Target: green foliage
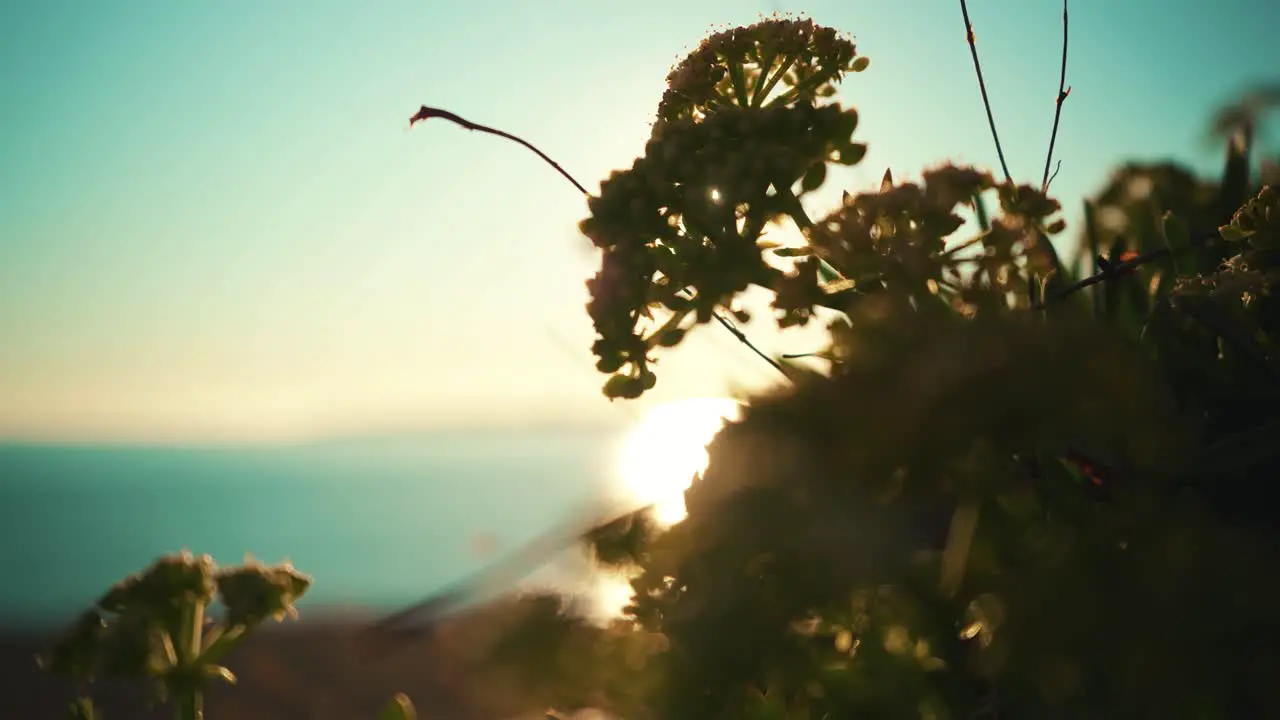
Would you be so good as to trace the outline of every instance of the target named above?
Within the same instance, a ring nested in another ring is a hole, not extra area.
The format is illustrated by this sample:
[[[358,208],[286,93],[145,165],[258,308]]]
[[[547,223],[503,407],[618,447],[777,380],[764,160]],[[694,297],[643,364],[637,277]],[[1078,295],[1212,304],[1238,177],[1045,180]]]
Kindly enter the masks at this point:
[[[254,561],[219,570],[209,555],[197,557],[187,552],[160,557],[149,568],[116,584],[73,624],[68,633],[38,661],[48,671],[75,681],[86,691],[95,680],[117,678],[146,681],[156,700],[173,702],[179,720],[203,718],[203,693],[216,681],[235,684],[235,675],[222,664],[226,656],[266,621],[297,615],[294,603],[311,586],[311,579],[295,570],[288,562],[269,567]],[[398,694],[380,714],[381,720],[412,720],[417,716],[407,697]],[[98,717],[87,694],[69,707],[69,717],[89,720]],[[215,602],[223,612],[214,618]]]
[[[811,223],[798,199],[824,184],[828,163],[862,159],[854,112],[827,99],[845,72],[865,68],[850,44],[816,25],[769,22],[714,35],[675,69],[645,156],[604,183],[581,228],[604,253],[588,309],[599,335],[594,347],[608,397],[637,397],[657,383],[650,362],[753,285],[771,292],[779,327],[827,322],[826,371],[790,369],[790,383],[759,397],[709,445],[710,466],[686,493],[687,519],[662,531],[641,512],[587,533],[599,563],[630,573],[635,596],[625,619],[598,629],[544,597],[492,657],[495,667],[522,667],[537,701],[565,708],[595,705],[633,719],[868,717],[1256,717],[1280,715],[1280,619],[1274,612],[1280,509],[1271,483],[1280,472],[1275,288],[1280,247],[1280,195],[1249,180],[1250,142],[1230,143],[1221,183],[1208,182],[1175,165],[1126,165],[1087,207],[1083,240],[1094,275],[1069,278],[1048,238],[1064,231],[1058,204],[1039,189],[995,180],[982,170],[946,165],[925,171],[921,184],[885,181],[878,192],[848,196],[826,217]],[[788,220],[803,230],[804,245],[782,248],[761,239],[767,224]],[[771,101],[777,65],[799,68]],[[983,197],[996,196],[1000,213],[988,216]],[[980,218],[977,229],[966,228],[965,210]]]

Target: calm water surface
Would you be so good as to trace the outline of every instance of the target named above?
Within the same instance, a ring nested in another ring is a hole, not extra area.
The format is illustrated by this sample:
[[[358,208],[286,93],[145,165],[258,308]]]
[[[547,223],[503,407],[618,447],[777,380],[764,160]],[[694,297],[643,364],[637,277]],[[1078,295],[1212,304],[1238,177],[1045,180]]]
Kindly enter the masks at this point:
[[[249,553],[269,563],[287,558],[317,580],[302,607],[398,608],[484,564],[477,540],[482,537],[502,550],[532,537],[593,498],[617,495],[614,462],[619,436],[615,433],[485,431],[435,434],[412,439],[352,441],[278,448],[222,449],[0,445],[0,627],[60,622],[87,606],[112,582],[145,566],[159,554],[189,549],[230,565]]]

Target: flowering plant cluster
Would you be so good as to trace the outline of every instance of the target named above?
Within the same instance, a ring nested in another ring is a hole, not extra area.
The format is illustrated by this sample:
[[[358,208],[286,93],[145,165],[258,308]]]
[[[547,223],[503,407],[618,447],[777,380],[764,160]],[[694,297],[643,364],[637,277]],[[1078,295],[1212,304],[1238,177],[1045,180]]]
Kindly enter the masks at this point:
[[[523,667],[530,697],[563,708],[595,705],[631,718],[1256,716],[1280,713],[1280,697],[1265,673],[1280,670],[1280,625],[1269,605],[1280,589],[1274,573],[1280,506],[1272,487],[1280,462],[1272,437],[1280,426],[1280,360],[1277,356],[1280,201],[1273,187],[1249,179],[1250,143],[1232,140],[1221,182],[1206,181],[1175,165],[1128,165],[1086,207],[1081,256],[1068,265],[1052,243],[1066,228],[1045,179],[1039,188],[953,164],[926,169],[919,183],[884,179],[878,191],[845,196],[833,211],[813,222],[801,201],[825,184],[830,165],[861,162],[866,145],[855,140],[858,113],[834,100],[839,82],[868,64],[839,33],[803,21],[769,20],[712,35],[672,71],[644,155],[603,182],[580,228],[601,252],[600,270],[588,283],[596,360],[610,398],[636,398],[657,384],[652,361],[699,325],[741,314],[733,302],[750,287],[766,290],[780,328],[825,321],[829,337],[822,369],[764,356],[785,374],[776,390],[753,397],[709,446],[710,465],[685,494],[687,518],[664,530],[643,512],[612,520],[584,535],[599,564],[629,576],[634,595],[624,618],[603,629],[567,618],[568,610],[545,597],[489,659],[495,668]],[[780,247],[765,232],[778,223],[794,223],[802,241]]]
[[[809,219],[800,199],[823,186],[830,165],[860,163],[867,147],[854,139],[859,114],[832,99],[846,73],[863,71],[870,63],[839,33],[806,20],[772,19],[711,35],[672,71],[643,157],[603,181],[580,228],[603,254],[599,272],[588,283],[591,299],[587,307],[599,336],[593,346],[598,369],[611,375],[603,391],[611,398],[636,398],[657,383],[650,361],[656,349],[678,345],[692,327],[732,310],[734,297],[753,286],[773,291],[780,326],[807,323],[816,306],[844,312],[887,287],[912,287],[908,294],[915,302],[938,303],[966,311],[1033,301],[1020,267],[1043,279],[1058,266],[1048,237],[1063,230],[1057,203],[1032,186],[996,182],[987,172],[945,165],[926,172],[923,185],[886,180],[880,193],[845,197],[844,205],[816,223]],[[985,191],[997,192],[1003,213],[977,237],[956,243],[952,235],[963,225],[958,210],[972,210]],[[790,220],[805,232],[806,247],[780,247],[762,237],[770,224]],[[980,244],[979,254],[962,252]],[[977,272],[961,272],[970,263]]]
[[[196,720],[204,715],[204,695],[213,682],[236,683],[235,675],[223,664],[225,657],[264,623],[297,616],[296,603],[313,581],[286,562],[269,566],[250,559],[240,566],[218,568],[209,555],[196,556],[186,551],[161,557],[143,571],[119,582],[105,593],[39,661],[48,671],[75,681],[85,690],[96,680],[115,678],[144,681],[150,686],[155,700],[173,702],[178,720]],[[385,720],[411,720],[413,708],[406,697],[396,696],[381,717]],[[87,693],[70,708],[71,717],[89,720],[97,715]]]

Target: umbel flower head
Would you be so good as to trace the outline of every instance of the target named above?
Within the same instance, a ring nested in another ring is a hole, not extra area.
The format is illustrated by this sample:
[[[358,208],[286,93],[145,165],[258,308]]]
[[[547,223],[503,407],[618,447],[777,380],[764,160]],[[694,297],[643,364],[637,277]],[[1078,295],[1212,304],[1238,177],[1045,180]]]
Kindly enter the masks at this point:
[[[51,671],[80,680],[91,680],[99,670],[114,676],[140,676],[159,673],[169,660],[172,642],[165,643],[167,635],[178,624],[185,609],[207,604],[214,595],[214,562],[208,555],[195,556],[186,551],[161,557],[145,570],[118,582],[100,598],[95,607],[82,614],[67,634],[40,662]]]
[[[1011,295],[1018,307],[1027,304],[1027,268],[1043,271],[1052,263],[1039,236],[1060,233],[1066,224],[1050,218],[1060,209],[1058,203],[1033,187],[997,184],[989,173],[970,167],[945,164],[924,171],[922,183],[894,183],[888,175],[878,192],[845,196],[842,205],[807,231],[808,248],[785,250],[810,255],[778,284],[773,305],[783,326],[805,325],[818,305],[851,315],[871,297],[895,299],[921,309],[938,303],[967,315],[982,307],[991,312],[1009,308]],[[989,189],[999,192],[1003,214],[991,220],[989,228],[968,242],[953,242],[955,233],[964,225],[960,209],[973,209],[977,198]],[[838,269],[845,281],[825,285],[818,275],[816,257]],[[958,253],[967,246],[980,252]],[[875,303],[865,311],[875,314]]]
[[[668,87],[659,105],[657,127],[666,122],[687,118],[698,120],[727,105],[743,107],[777,106],[834,95],[834,86],[846,72],[864,70],[868,63],[867,58],[857,56],[855,44],[831,28],[818,25],[809,20],[775,16],[749,26],[730,28],[710,35],[691,53],[673,68],[667,79]]]
[[[288,562],[267,566],[255,560],[249,560],[245,564],[219,572],[216,579],[218,592],[227,610],[229,625],[255,625],[269,618],[281,620],[287,617],[296,617],[297,611],[294,602],[304,594],[311,584],[311,579],[299,572]]]
[[[207,555],[195,556],[187,550],[181,553],[162,556],[142,572],[127,578],[116,585],[99,600],[98,605],[105,611],[117,614],[123,614],[133,609],[155,611],[193,602],[209,602],[215,590],[213,581],[214,565],[212,558]]]
[[[1231,223],[1220,228],[1220,235],[1229,242],[1242,242],[1254,249],[1273,251],[1280,247],[1280,192],[1270,186],[1264,186],[1256,196],[1248,200],[1233,216]]]
[[[719,308],[753,285],[772,287],[781,274],[762,257],[758,241],[767,224],[788,215],[805,225],[799,198],[823,185],[829,163],[856,164],[867,148],[851,138],[859,120],[856,111],[832,101],[819,102],[835,93],[834,85],[845,72],[866,68],[850,41],[810,21],[776,18],[714,34],[672,71],[645,154],[629,169],[613,173],[588,202],[591,215],[581,223],[582,231],[603,254],[600,271],[587,284],[591,298],[587,308],[599,336],[593,348],[600,371],[614,374],[604,388],[609,397],[636,398],[655,383],[647,355],[652,348],[678,345],[692,324],[710,322]],[[655,327],[646,327],[656,311],[668,315]]]
[[[184,620],[204,623],[204,610],[218,594],[227,610],[226,627],[248,629],[269,618],[281,619],[296,615],[294,603],[307,589],[312,581],[287,563],[267,567],[253,560],[242,566],[218,570],[209,555],[196,556],[186,551],[161,557],[147,569],[116,584],[100,598],[96,606],[83,614],[58,644],[39,660],[48,670],[82,681],[91,681],[98,672],[115,677],[161,676],[182,659],[174,646],[186,640]]]

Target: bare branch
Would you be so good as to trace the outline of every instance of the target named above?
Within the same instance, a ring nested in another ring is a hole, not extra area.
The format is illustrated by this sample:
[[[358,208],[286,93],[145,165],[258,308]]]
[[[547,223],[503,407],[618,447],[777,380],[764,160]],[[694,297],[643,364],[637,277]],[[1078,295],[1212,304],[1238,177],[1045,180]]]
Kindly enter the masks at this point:
[[[1096,273],[1080,280],[1067,287],[1052,297],[1046,298],[1041,308],[1062,300],[1088,287],[1129,274],[1140,266],[1169,256],[1172,252],[1169,247],[1165,246],[1141,254],[1122,262],[1114,263],[1107,263]],[[1191,243],[1193,247],[1202,247],[1212,242],[1218,237],[1218,233],[1210,233]]]
[[[1067,0],[1063,0],[1063,32],[1062,55],[1059,87],[1056,102],[1054,119],[1042,183],[1042,192],[1046,192],[1052,180],[1057,174],[1056,169],[1051,178],[1050,171],[1063,103],[1070,94],[1071,88],[1065,85],[1065,78],[1068,54],[1068,13]]]
[[[717,312],[712,315],[722,326],[732,334],[741,342],[753,351],[762,359],[781,373],[787,375],[785,370],[782,365],[756,347],[735,324],[730,321],[721,314]]]
[[[410,119],[409,123],[410,127],[419,122],[434,118],[444,119],[470,130],[487,133],[513,141],[532,151],[555,169],[581,192],[585,195],[591,194],[560,165],[531,143],[519,137],[495,128],[471,122],[449,111],[437,108],[433,108],[423,105]]]
[[[1145,264],[1169,255],[1170,251],[1168,247],[1162,247],[1145,253],[1126,261],[1107,265],[1094,275],[1084,278],[1067,287],[1051,298],[1046,299],[1044,305],[1063,300],[1073,294],[1094,285],[1126,274]]]
[[[1013,180],[1008,168],[998,135],[976,48],[975,37],[968,13],[966,0],[960,0],[960,4],[964,21],[966,26],[967,39],[970,49],[987,117],[998,155],[1006,181],[1012,184]]]

